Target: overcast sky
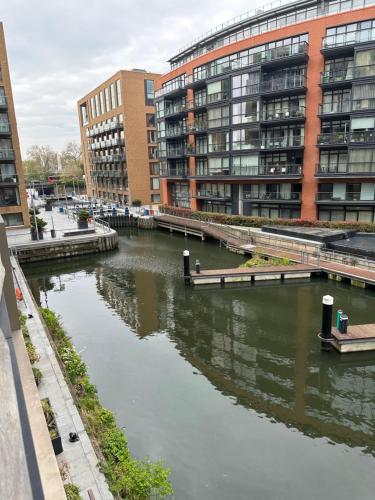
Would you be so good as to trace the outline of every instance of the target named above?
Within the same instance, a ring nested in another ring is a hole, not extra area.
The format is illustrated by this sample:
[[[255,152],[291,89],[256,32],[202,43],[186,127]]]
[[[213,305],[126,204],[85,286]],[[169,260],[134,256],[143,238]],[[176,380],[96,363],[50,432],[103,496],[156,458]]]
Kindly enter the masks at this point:
[[[154,2],[145,0],[3,0],[0,13],[4,26],[22,153],[25,158],[28,147],[33,144],[48,144],[60,151],[70,140],[80,141],[76,108],[76,101],[119,69],[143,68],[151,71],[165,73],[169,68],[167,61],[181,47],[213,27],[229,19],[266,2],[259,0],[251,2],[243,0],[159,0]]]

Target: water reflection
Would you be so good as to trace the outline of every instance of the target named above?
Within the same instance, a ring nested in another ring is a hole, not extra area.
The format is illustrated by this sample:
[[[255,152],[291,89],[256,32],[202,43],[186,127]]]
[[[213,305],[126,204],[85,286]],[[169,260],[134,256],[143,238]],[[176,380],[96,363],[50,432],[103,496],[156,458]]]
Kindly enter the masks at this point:
[[[148,260],[145,266],[142,250],[157,254],[152,237],[146,235],[141,247],[127,246],[127,255],[120,254],[98,262],[92,257],[55,265],[53,271],[31,266],[26,270],[30,285],[37,300],[47,302],[49,292],[63,291],[69,280],[80,280],[85,275],[94,275],[97,291],[105,301],[140,338],[164,331],[174,343],[180,354],[211,382],[222,393],[233,397],[236,403],[301,431],[310,437],[326,437],[333,442],[363,447],[367,453],[375,454],[373,427],[375,408],[375,355],[370,353],[346,356],[321,353],[316,336],[320,325],[320,310],[321,296],[329,289],[340,306],[351,313],[352,323],[375,322],[373,294],[367,291],[350,288],[340,284],[328,282],[275,285],[258,284],[254,287],[241,287],[186,289],[182,282],[179,256],[184,243],[178,243],[171,254],[169,249],[163,248],[155,271]],[[195,251],[198,258],[204,258],[206,250],[197,244]],[[220,255],[217,264],[222,265],[227,257]]]

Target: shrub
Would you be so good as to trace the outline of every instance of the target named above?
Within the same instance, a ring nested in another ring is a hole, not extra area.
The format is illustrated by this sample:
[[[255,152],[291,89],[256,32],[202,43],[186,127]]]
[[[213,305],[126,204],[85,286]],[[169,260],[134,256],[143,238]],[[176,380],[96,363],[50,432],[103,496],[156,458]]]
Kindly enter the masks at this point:
[[[41,380],[43,376],[43,375],[39,368],[34,367],[32,368],[35,381],[37,386],[39,385]]]
[[[68,483],[64,485],[64,488],[67,500],[81,500],[80,491],[79,487],[73,484],[69,483]]]
[[[333,229],[353,230],[371,233],[375,232],[375,223],[340,221],[316,221],[305,219],[272,219],[261,217],[249,216],[231,215],[216,213],[193,211],[189,209],[169,206],[166,205],[161,207],[161,211],[167,214],[204,221],[210,221],[222,224],[260,228],[266,225],[301,226],[302,227],[315,227]]]
[[[242,268],[247,268],[267,266],[288,266],[294,264],[287,258],[278,258],[274,257],[266,259],[262,256],[255,254],[254,256],[239,267]]]
[[[19,311],[19,317],[21,329],[23,336],[30,363],[33,364],[39,360],[39,355],[30,338],[28,330],[26,323],[27,319],[28,318]]]
[[[131,500],[144,500],[155,497],[162,498],[173,493],[169,478],[170,470],[164,467],[161,461],[153,463],[148,460],[140,461],[133,459],[130,454],[126,437],[122,429],[117,427],[113,413],[102,406],[97,396],[95,386],[91,384],[87,375],[87,367],[80,357],[60,324],[57,316],[50,310],[42,308],[40,310],[64,367],[66,376],[73,385],[73,389],[88,433],[96,442],[100,448],[104,458],[101,462],[101,469],[105,475],[110,488],[113,494]],[[70,497],[67,493],[67,498],[72,500],[80,497]]]

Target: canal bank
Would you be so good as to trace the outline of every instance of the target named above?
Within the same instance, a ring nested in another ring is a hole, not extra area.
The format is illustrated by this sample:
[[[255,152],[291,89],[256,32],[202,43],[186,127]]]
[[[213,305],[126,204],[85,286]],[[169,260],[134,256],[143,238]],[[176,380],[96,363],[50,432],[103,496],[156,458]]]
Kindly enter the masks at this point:
[[[138,457],[163,458],[172,469],[172,479],[176,498],[214,500],[259,498],[289,500],[311,499],[329,497],[335,500],[372,499],[375,485],[373,474],[375,447],[373,424],[375,415],[374,356],[366,353],[343,358],[333,353],[322,355],[316,333],[320,327],[321,298],[327,293],[335,297],[335,304],[350,313],[352,324],[374,323],[375,298],[372,291],[354,288],[342,283],[321,279],[311,282],[275,283],[196,290],[185,288],[182,277],[182,250],[189,248],[192,258],[198,258],[204,268],[235,268],[244,261],[243,257],[219,248],[217,244],[160,232],[131,230],[120,232],[118,253],[82,257],[68,261],[24,266],[24,270],[36,300],[61,314],[65,327],[89,368],[90,377],[97,386],[103,404],[115,412],[119,425],[125,425],[131,451]]]

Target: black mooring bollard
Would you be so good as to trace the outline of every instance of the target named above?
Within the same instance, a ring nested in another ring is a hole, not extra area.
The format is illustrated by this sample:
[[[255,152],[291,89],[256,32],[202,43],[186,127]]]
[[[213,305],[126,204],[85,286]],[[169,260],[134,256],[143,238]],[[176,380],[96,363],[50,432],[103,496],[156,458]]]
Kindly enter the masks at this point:
[[[184,277],[185,285],[189,285],[190,283],[190,253],[188,250],[184,250],[183,252],[184,264]]]
[[[332,337],[332,310],[334,301],[333,297],[329,295],[324,295],[322,301],[322,317],[321,340],[321,349],[326,351],[330,349],[330,345]]]
[[[201,267],[200,265],[200,261],[197,259],[195,263],[195,270],[197,274],[200,274]]]

